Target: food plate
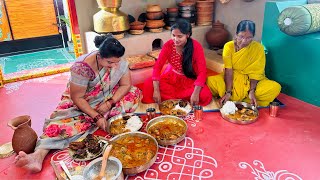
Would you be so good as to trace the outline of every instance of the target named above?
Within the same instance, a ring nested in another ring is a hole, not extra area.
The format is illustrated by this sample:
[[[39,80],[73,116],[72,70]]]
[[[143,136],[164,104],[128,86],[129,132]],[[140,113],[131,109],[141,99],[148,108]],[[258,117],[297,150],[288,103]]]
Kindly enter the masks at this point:
[[[257,108],[245,102],[234,102],[234,103],[238,109],[235,113],[236,114],[226,114],[222,113],[221,108],[220,110],[222,117],[226,120],[233,123],[240,124],[250,124],[256,122],[259,116],[259,113]]]
[[[108,133],[114,136],[123,133],[128,132],[132,132],[137,131],[142,127],[143,123],[139,117],[139,116],[129,113],[125,114],[121,114],[113,117],[108,120],[108,124],[107,131]]]
[[[178,117],[174,116],[167,115],[163,116],[160,116],[155,118],[148,122],[146,129],[147,133],[154,137],[160,145],[167,146],[176,144],[180,142],[185,138],[187,130],[187,126],[186,122],[182,119]]]
[[[185,100],[174,99],[172,100],[168,100],[164,101],[159,105],[159,109],[162,114],[167,115],[182,116],[186,116],[192,109],[192,108],[189,102]]]
[[[82,139],[78,139],[77,141],[73,142],[72,141],[69,145],[68,151],[70,156],[71,157],[76,161],[86,161],[94,159],[100,156],[108,143],[106,141],[102,140],[101,141],[98,137],[91,134],[89,134],[86,138]]]

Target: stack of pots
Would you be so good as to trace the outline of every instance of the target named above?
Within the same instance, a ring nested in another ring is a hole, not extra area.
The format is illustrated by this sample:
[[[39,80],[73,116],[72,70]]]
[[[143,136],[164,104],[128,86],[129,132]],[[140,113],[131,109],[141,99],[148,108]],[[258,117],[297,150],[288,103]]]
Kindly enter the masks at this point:
[[[170,7],[172,8],[167,8],[167,12],[165,20],[166,26],[165,28],[167,29],[171,29],[170,28],[175,22],[178,17],[178,8],[176,7]]]
[[[190,22],[192,26],[195,26],[196,18],[196,12],[195,3],[193,2],[188,1],[184,1],[180,3],[179,4],[179,17],[182,18],[183,18]]]
[[[211,25],[213,20],[214,4],[214,0],[198,0],[196,4],[197,14],[197,25],[202,26]]]
[[[165,25],[164,20],[164,13],[163,13],[161,8],[160,5],[148,5],[147,8],[146,19],[147,17],[146,27],[150,29],[148,30],[151,32],[162,32],[163,30],[163,26]]]

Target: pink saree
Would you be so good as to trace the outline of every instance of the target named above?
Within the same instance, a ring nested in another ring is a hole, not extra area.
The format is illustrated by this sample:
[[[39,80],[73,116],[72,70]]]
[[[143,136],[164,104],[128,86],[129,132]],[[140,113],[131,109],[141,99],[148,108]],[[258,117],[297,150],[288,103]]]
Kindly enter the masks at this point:
[[[84,132],[91,133],[98,128],[92,122],[92,118],[83,112],[76,106],[73,103],[70,96],[69,82],[62,96],[61,100],[56,109],[51,115],[50,118],[45,120],[44,131],[42,136],[41,136],[36,148],[51,149],[62,149],[68,146],[69,143],[79,138]],[[110,73],[103,68],[100,72],[100,76],[91,75],[89,71],[85,72],[89,68],[87,64],[81,61],[74,64],[71,68],[71,76],[70,81],[77,84],[87,86],[87,91],[84,97],[92,108],[96,109],[102,103],[106,100],[110,99],[119,87],[119,82],[122,76],[126,73],[128,64],[127,62],[120,60],[118,68],[113,68]],[[136,111],[141,95],[140,89],[132,86],[129,92],[108,112],[104,115],[107,119],[124,112],[128,113]],[[100,78],[101,77],[102,82],[100,82]],[[81,57],[79,57],[80,61]]]

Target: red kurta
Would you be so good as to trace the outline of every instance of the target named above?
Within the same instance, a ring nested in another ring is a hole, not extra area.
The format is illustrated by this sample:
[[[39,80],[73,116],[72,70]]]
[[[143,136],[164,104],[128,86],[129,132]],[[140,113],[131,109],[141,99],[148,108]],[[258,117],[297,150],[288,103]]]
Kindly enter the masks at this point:
[[[176,99],[184,99],[189,101],[194,89],[194,86],[201,86],[202,88],[199,97],[199,105],[206,105],[210,103],[212,99],[212,95],[209,89],[205,83],[206,81],[206,63],[202,46],[197,40],[193,40],[193,47],[194,47],[192,64],[195,73],[197,77],[196,79],[191,79],[185,76],[182,69],[182,55],[176,52],[176,48],[173,41],[170,40],[164,44],[158,59],[153,69],[153,76],[145,81],[143,91],[143,96],[142,103],[153,103],[153,80],[159,81],[160,87],[161,100]],[[163,67],[168,61],[168,65],[164,72],[161,75],[161,71]]]

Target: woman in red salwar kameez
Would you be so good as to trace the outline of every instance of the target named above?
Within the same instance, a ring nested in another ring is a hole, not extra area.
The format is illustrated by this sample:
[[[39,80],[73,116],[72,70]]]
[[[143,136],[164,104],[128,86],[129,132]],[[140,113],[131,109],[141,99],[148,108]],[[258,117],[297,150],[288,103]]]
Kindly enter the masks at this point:
[[[191,38],[192,30],[190,23],[183,19],[179,19],[171,28],[171,40],[170,40],[164,44],[158,59],[153,69],[153,73],[152,78],[147,79],[144,84],[142,103],[152,103],[156,102],[159,103],[163,100],[174,99],[181,99],[188,100],[193,105],[197,104],[205,106],[210,103],[212,99],[212,95],[207,85],[205,84],[206,80],[206,63],[202,46],[199,42]],[[168,62],[167,68],[161,73],[162,67]]]

